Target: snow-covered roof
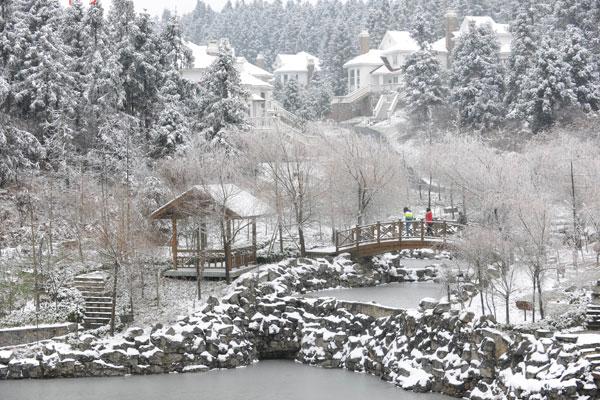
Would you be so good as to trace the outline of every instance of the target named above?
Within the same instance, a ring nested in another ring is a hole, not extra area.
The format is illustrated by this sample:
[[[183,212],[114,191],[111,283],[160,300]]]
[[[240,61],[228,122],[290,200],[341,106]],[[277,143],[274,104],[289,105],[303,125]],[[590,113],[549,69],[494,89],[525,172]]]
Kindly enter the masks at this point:
[[[190,49],[194,58],[193,64],[193,68],[200,69],[205,69],[209,67],[213,63],[217,56],[207,54],[207,50],[208,46],[204,46],[198,45],[194,43],[186,41],[184,45]]]
[[[241,70],[251,75],[260,79],[266,80],[270,80],[274,75],[268,71],[253,64],[247,61],[246,57],[237,57],[236,63],[241,66]]]
[[[381,65],[373,70],[372,72],[371,70],[371,74],[376,75],[380,75],[389,76],[398,75],[402,74],[400,69],[394,71],[390,71],[385,65]]]
[[[379,50],[381,50],[386,54],[397,52],[411,52],[418,51],[420,48],[418,44],[412,37],[408,31],[387,31],[384,36],[379,46]]]
[[[308,72],[308,66],[309,60],[313,60],[316,71],[320,70],[320,65],[319,67],[320,60],[316,57],[306,52],[302,51],[296,54],[278,54],[275,61],[273,65],[274,69],[274,74],[286,72]]]
[[[359,55],[360,56],[355,57],[343,65],[344,68],[347,68],[355,66],[374,66],[383,65],[383,62],[381,58],[382,52],[378,49],[370,49],[367,53]]]
[[[265,88],[272,88],[272,85],[250,74],[245,71],[241,71],[240,76],[240,81],[242,85],[247,86],[251,86]]]
[[[240,78],[242,85],[249,86],[259,87],[268,89],[273,87],[267,81],[273,77],[271,73],[249,62],[243,57],[236,57],[236,68],[240,73]],[[184,45],[190,49],[194,57],[194,61],[192,69],[184,69],[181,74],[187,78],[195,81],[201,78],[201,74],[192,70],[204,71],[209,68],[211,64],[215,61],[216,56],[207,53],[208,47],[195,44],[191,42],[184,42]]]
[[[509,33],[509,24],[499,24],[494,21],[490,16],[465,16],[461,25],[459,29],[460,34],[468,33],[470,24],[474,23],[477,27],[486,25],[490,26],[495,33],[500,34],[505,33]]]
[[[153,219],[169,219],[173,218],[177,219],[214,212],[221,212],[215,206],[224,208],[226,213],[229,218],[246,218],[257,217],[270,214],[272,210],[266,203],[244,190],[233,184],[212,184],[210,185],[196,185],[159,208],[149,216]]]
[[[436,41],[431,44],[431,50],[432,50],[439,53],[446,53],[448,52],[446,42],[446,38],[444,37]]]
[[[242,218],[266,215],[271,212],[270,207],[265,203],[246,191],[233,184],[226,184],[218,185],[214,184],[203,186],[193,186],[198,190],[204,190],[209,193],[214,200]]]

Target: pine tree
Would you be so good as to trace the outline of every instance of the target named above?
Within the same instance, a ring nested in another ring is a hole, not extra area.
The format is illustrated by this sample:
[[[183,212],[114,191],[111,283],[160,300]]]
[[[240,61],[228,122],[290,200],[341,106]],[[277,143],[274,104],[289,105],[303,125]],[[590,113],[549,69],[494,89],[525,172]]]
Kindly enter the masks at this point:
[[[85,115],[87,129],[78,135],[79,146],[85,151],[94,144],[95,140],[101,136],[100,131],[113,123],[108,121],[122,110],[125,97],[121,79],[122,73],[122,66],[118,61],[119,53],[113,51],[104,17],[104,9],[98,0],[95,5],[90,5],[84,20],[84,36],[88,38],[89,42],[84,58],[86,62],[85,67],[86,87],[85,96],[86,100]]]
[[[369,31],[371,39],[376,43],[380,43],[387,30],[389,30],[394,24],[391,6],[389,0],[369,0],[367,8],[368,6],[367,30]]]
[[[153,130],[152,141],[152,155],[155,157],[163,157],[174,153],[183,147],[186,142],[189,142],[191,134],[187,116],[182,110],[184,104],[181,98],[178,87],[179,75],[173,70],[169,75],[161,89],[159,95],[161,110],[158,120]]]
[[[417,42],[422,49],[426,48],[438,38],[438,35],[436,27],[436,22],[432,15],[425,10],[421,3],[418,3],[410,22],[410,33],[412,38],[417,41]]]
[[[177,16],[172,16],[167,21],[161,35],[160,41],[162,48],[162,60],[161,64],[168,69],[175,69],[177,70],[190,67],[192,63],[192,56],[191,52],[183,43],[183,34],[180,21]]]
[[[543,36],[535,55],[533,64],[525,77],[524,92],[524,101],[518,105],[521,115],[525,115],[530,123],[531,129],[536,132],[550,126],[555,122],[557,112],[563,108],[577,104],[577,97],[574,90],[574,83],[572,78],[570,65],[564,61],[564,57],[561,53],[555,40],[547,35]]]
[[[288,111],[295,114],[303,108],[304,91],[303,91],[296,79],[291,79],[286,82],[283,88],[282,101],[282,106]]]
[[[64,68],[70,61],[60,40],[57,33],[61,17],[61,8],[56,0],[35,0],[29,4],[25,2],[21,4],[19,21],[16,26],[16,36],[20,38],[18,45],[20,49],[19,58],[16,63],[17,69],[12,83],[19,114],[29,116],[41,124],[52,122],[52,113],[64,107],[69,107],[72,100],[72,94],[69,89],[72,85],[71,78]]]
[[[402,89],[409,113],[417,123],[424,123],[430,121],[433,111],[444,104],[448,95],[448,90],[444,83],[442,76],[442,68],[436,56],[427,50],[421,50],[410,55],[402,67],[403,77],[403,87]]]
[[[85,104],[84,92],[87,81],[85,72],[87,60],[85,56],[89,44],[88,37],[85,36],[84,20],[85,14],[81,0],[74,0],[71,5],[65,10],[61,25],[61,35],[65,50],[69,63],[66,67],[71,76],[73,99],[73,109],[67,111],[69,115],[74,121],[75,129],[79,129],[82,125],[83,111]]]
[[[333,91],[335,95],[341,95],[345,94],[347,88],[346,79],[346,71],[343,67],[344,63],[357,55],[356,45],[352,35],[344,20],[340,19],[337,27],[334,31],[329,43],[326,55],[322,60],[325,73],[325,78],[331,83]]]
[[[200,83],[202,94],[202,112],[201,117],[207,139],[211,141],[222,138],[224,129],[234,126],[246,126],[247,108],[246,100],[249,94],[241,85],[239,73],[235,67],[234,61],[230,48],[223,44],[219,47],[219,53],[216,59],[206,73],[204,78]]]
[[[571,76],[574,86],[574,91],[578,102],[584,112],[597,111],[600,104],[600,78],[594,58],[588,47],[588,43],[580,29],[574,26],[568,25],[564,35],[560,35],[563,39],[560,50],[564,60],[570,67]]]
[[[303,108],[300,112],[300,115],[309,120],[321,120],[329,114],[332,94],[332,90],[328,81],[323,78],[321,72],[315,72],[308,87],[305,94],[305,98]]]
[[[451,99],[458,112],[459,121],[460,125],[473,128],[479,130],[496,126],[502,122],[504,115],[502,100],[504,96],[504,90],[502,70],[498,54],[499,47],[494,34],[488,25],[478,27],[473,24],[467,33],[461,36],[457,42],[454,53],[454,57],[450,75]]]
[[[525,79],[534,61],[534,57],[537,47],[537,35],[535,31],[535,24],[536,18],[534,9],[529,0],[525,0],[519,8],[516,18],[511,25],[512,41],[511,50],[511,54],[508,61],[506,91],[504,102],[508,108],[508,117],[516,120],[525,118],[519,112],[522,108],[519,104],[523,102],[523,92],[525,83]]]

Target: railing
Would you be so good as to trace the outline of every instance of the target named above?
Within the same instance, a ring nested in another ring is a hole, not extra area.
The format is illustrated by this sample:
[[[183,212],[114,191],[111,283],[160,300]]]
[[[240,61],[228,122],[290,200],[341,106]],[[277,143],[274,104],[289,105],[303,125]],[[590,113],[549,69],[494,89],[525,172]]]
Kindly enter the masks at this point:
[[[205,268],[225,268],[226,264],[225,253],[223,250],[201,250],[199,255],[197,249],[177,249],[177,258],[182,261],[179,265],[187,265],[195,263],[197,257],[204,257]],[[234,248],[231,251],[231,269],[234,269],[256,263],[256,252],[253,246],[248,246],[244,247]]]
[[[304,122],[301,118],[285,109],[282,105],[275,101],[271,101],[271,109],[267,112],[281,119],[291,125],[297,127],[301,127]]]
[[[395,241],[399,243],[406,240],[419,240],[423,242],[427,240],[434,240],[441,239],[444,243],[448,237],[457,233],[463,226],[453,221],[435,221],[431,223],[427,223],[424,221],[414,221],[408,222],[400,220],[392,222],[378,222],[374,224],[363,226],[358,226],[346,230],[336,231],[335,237],[336,253],[341,250],[354,248],[358,249],[362,244],[378,244],[384,242],[391,242]]]
[[[337,96],[333,97],[332,102],[332,104],[339,103],[352,103],[357,100],[370,93],[371,89],[370,85],[365,87],[361,88],[354,91],[344,96]]]
[[[350,92],[346,95],[340,96],[334,96],[332,99],[332,104],[341,103],[351,103],[357,100],[370,93],[376,93],[397,92],[399,87],[402,86],[398,83],[393,83],[389,84],[373,84],[354,90]]]

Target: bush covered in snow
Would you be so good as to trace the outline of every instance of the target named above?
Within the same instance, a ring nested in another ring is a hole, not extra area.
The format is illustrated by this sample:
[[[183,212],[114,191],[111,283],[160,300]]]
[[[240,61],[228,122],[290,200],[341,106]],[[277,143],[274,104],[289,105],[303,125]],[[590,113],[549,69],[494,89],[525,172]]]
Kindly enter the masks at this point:
[[[67,322],[81,322],[83,317],[84,307],[84,299],[81,294],[77,289],[67,288],[60,288],[55,297],[54,301],[49,299],[40,303],[40,309],[37,314],[33,300],[28,302],[24,307],[13,311],[0,321],[0,325],[6,327]]]

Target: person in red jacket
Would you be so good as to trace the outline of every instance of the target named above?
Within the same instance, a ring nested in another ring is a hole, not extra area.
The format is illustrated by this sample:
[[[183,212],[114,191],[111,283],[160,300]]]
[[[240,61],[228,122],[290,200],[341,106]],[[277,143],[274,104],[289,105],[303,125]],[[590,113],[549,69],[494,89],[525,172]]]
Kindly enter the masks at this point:
[[[427,234],[431,236],[433,233],[432,226],[433,228],[433,214],[430,208],[427,208],[426,211],[425,216],[425,220],[427,228]]]

